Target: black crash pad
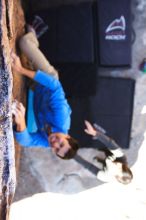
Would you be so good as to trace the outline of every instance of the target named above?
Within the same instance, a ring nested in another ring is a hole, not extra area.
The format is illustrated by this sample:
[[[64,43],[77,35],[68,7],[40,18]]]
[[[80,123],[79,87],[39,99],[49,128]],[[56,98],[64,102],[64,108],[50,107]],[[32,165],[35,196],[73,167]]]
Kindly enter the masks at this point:
[[[84,65],[81,63],[67,63],[63,64],[55,64],[55,66],[59,72],[59,77],[62,84],[67,97],[85,97],[87,96],[96,94],[96,90],[97,72],[97,65],[95,64],[91,64],[85,63]]]
[[[129,146],[131,128],[133,108],[134,89],[135,81],[132,79],[113,78],[107,77],[98,77],[98,84],[96,92],[96,95],[79,98],[73,97],[68,100],[70,104],[72,109],[72,120],[70,134],[74,137],[79,140],[81,147],[92,147],[94,144],[90,136],[84,133],[85,124],[84,126],[84,120],[88,120],[92,123],[97,123],[107,131],[107,135],[111,137],[123,148],[128,148]]]
[[[40,39],[40,48],[49,60],[51,62],[66,63],[70,62],[77,63],[75,62],[84,63],[94,63],[94,42],[93,13],[92,2],[84,2],[86,3],[81,3],[70,5],[63,5],[59,7],[52,8],[45,10],[34,13],[42,17],[44,21],[48,24],[49,29]]]
[[[97,8],[98,24],[99,42],[97,40],[97,44],[99,44],[99,61],[100,65],[105,66],[130,66],[131,64],[131,0],[99,0],[98,3]]]

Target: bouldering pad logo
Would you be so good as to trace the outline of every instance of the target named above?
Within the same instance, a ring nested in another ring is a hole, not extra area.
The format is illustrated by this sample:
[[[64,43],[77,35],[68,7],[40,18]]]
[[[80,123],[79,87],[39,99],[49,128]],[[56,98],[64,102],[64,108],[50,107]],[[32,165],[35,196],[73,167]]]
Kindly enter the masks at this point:
[[[125,40],[126,38],[125,29],[126,31],[126,26],[125,17],[123,15],[118,19],[116,19],[110,23],[108,27],[106,28],[105,33],[105,39],[108,40],[117,40],[117,41],[121,40]]]

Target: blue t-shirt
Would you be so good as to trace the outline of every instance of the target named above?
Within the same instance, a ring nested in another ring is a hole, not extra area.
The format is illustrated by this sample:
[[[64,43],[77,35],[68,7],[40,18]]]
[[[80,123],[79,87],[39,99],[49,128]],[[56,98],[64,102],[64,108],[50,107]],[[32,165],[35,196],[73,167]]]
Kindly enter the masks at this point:
[[[38,70],[35,75],[34,79],[37,83],[37,84],[34,91],[34,111],[37,127],[38,128],[37,132],[33,133],[29,133],[26,127],[25,131],[19,132],[14,131],[14,135],[18,143],[23,146],[28,147],[49,147],[50,145],[48,141],[48,135],[46,131],[46,128],[50,128],[52,133],[56,132],[60,132],[66,134],[67,134],[70,128],[70,120],[71,110],[69,105],[65,97],[65,95],[61,84],[58,80],[46,73],[42,71]]]

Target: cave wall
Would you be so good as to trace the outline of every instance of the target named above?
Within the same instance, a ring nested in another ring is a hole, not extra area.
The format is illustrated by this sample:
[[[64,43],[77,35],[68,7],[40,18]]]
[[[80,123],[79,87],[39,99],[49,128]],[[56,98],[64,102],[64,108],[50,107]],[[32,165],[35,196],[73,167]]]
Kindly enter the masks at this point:
[[[12,50],[16,52],[16,43],[19,37],[23,34],[24,30],[24,17],[22,8],[19,0],[0,0],[0,220],[8,220],[9,216],[9,209],[15,192],[16,184],[16,179],[15,160],[17,169],[18,170],[20,154],[20,149],[18,145],[16,145],[16,152],[14,142],[12,126],[12,118],[11,109],[12,99],[16,98],[21,101],[25,99],[25,94],[24,85],[25,87],[24,79],[16,73],[12,73],[11,64],[11,59],[10,55]]]

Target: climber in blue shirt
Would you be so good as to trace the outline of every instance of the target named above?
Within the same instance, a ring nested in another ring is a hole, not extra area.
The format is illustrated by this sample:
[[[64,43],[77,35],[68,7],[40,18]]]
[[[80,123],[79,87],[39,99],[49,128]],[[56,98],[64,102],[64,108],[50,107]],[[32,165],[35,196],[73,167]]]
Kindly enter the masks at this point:
[[[69,159],[74,157],[78,148],[78,142],[69,135],[68,132],[70,128],[70,122],[71,110],[69,105],[67,101],[61,84],[57,78],[44,72],[40,70],[35,71],[29,70],[23,67],[21,63],[20,59],[17,55],[13,53],[12,56],[12,66],[13,70],[36,81],[37,83],[34,90],[34,112],[37,126],[38,130],[34,133],[29,133],[26,126],[25,119],[25,109],[22,103],[16,102],[13,108],[13,112],[15,119],[16,127],[14,133],[15,137],[19,144],[25,147],[51,147],[54,152],[61,158],[65,159]]]
[[[66,99],[62,86],[59,80],[59,76],[58,72],[50,63],[46,58],[39,48],[39,43],[38,39],[48,28],[41,17],[36,16],[31,24],[27,25],[27,33],[20,38],[18,42],[19,47],[22,53],[25,54],[31,63],[34,70],[30,70],[23,67],[21,63],[20,58],[14,53],[12,53],[12,67],[14,71],[20,74],[28,77],[35,81],[36,83],[34,90],[34,98],[33,103],[35,119],[37,126],[37,132],[33,133],[28,132],[25,121],[25,109],[22,103],[16,102],[14,107],[12,110],[13,115],[15,116],[14,119],[16,126],[14,133],[15,137],[19,144],[25,147],[51,147],[54,152],[61,158],[65,159],[69,159],[74,157],[79,147],[77,141],[68,134],[70,128],[70,124],[71,110]]]

